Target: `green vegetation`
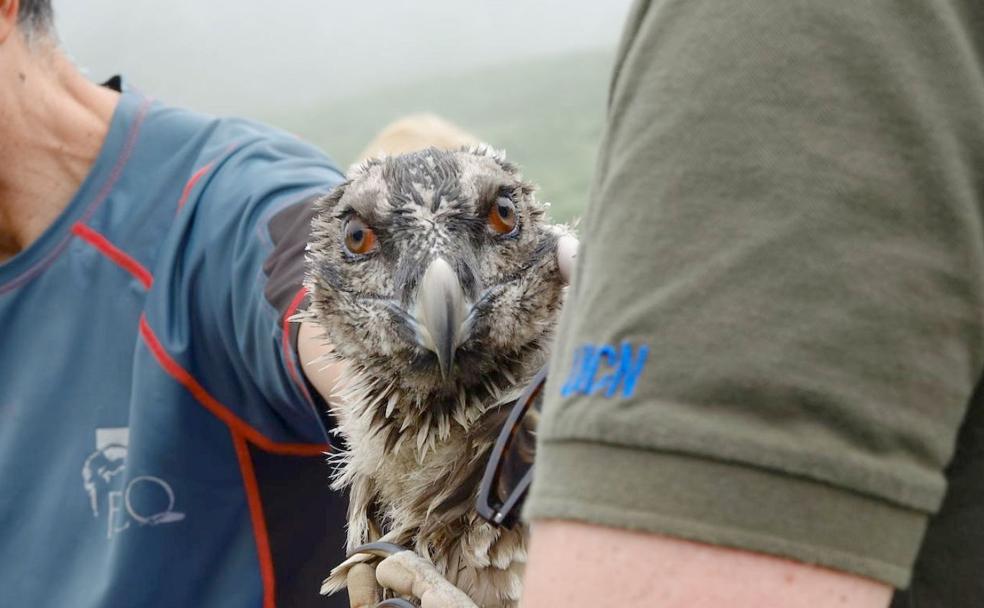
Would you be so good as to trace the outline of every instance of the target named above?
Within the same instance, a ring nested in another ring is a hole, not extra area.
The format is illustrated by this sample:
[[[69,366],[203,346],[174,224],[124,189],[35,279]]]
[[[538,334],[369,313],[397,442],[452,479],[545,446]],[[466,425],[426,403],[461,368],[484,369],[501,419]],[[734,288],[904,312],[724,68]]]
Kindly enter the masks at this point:
[[[606,51],[595,51],[487,68],[382,87],[371,93],[323,104],[287,115],[263,117],[310,140],[347,167],[381,128],[401,116],[421,112],[435,113],[458,124],[494,146],[505,150],[509,158],[521,166],[525,177],[539,186],[541,199],[552,202],[551,215],[556,220],[569,220],[582,213],[587,200],[602,126],[612,55]]]

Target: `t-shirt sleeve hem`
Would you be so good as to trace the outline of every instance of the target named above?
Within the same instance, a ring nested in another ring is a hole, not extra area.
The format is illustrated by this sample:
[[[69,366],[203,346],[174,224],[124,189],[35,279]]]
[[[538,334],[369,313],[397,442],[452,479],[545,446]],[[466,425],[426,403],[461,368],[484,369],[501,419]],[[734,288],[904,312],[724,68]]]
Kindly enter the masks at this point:
[[[778,472],[686,455],[582,441],[545,441],[538,448],[535,480],[523,515],[528,519],[566,519],[663,534],[694,541],[765,553],[856,574],[902,588],[907,585],[929,514],[840,488]]]

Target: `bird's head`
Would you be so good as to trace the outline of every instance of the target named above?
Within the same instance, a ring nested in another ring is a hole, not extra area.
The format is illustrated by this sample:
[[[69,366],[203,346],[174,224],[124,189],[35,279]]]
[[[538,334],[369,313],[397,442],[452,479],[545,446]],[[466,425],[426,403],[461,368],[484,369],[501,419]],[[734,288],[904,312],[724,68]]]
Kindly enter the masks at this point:
[[[393,384],[400,392],[419,401],[445,397],[456,399],[466,392],[512,385],[542,362],[562,300],[564,282],[558,270],[556,247],[568,229],[546,223],[544,204],[535,199],[532,186],[522,180],[516,168],[500,154],[484,147],[455,151],[429,150],[368,161],[354,169],[343,184],[318,202],[308,254],[308,287],[312,297],[312,313],[340,357],[361,374]]]

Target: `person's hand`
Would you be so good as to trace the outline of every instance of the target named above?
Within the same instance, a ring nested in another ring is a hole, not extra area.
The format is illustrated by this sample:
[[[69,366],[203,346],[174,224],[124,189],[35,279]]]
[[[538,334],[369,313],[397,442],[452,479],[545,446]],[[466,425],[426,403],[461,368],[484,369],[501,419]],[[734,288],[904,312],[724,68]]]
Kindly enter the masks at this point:
[[[566,283],[570,282],[579,245],[578,239],[570,234],[565,234],[558,240],[556,252],[558,266],[561,276]]]
[[[360,563],[351,567],[348,573],[347,585],[351,608],[414,608],[413,604],[401,599],[390,599],[379,602],[380,588],[388,589],[401,596],[419,598],[421,608],[477,608],[476,604],[464,593],[444,578],[429,561],[408,550],[403,550],[390,555],[374,567],[366,563]]]

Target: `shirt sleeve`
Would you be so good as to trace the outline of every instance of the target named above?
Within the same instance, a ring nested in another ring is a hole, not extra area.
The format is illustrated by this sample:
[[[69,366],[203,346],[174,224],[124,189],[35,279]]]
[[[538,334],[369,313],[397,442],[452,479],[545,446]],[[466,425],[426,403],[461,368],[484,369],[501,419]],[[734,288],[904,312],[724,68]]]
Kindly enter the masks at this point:
[[[618,55],[598,169],[569,301],[558,330],[527,517],[573,519],[655,532],[821,564],[904,587],[929,516],[939,508],[959,426],[981,374],[984,246],[979,195],[984,98],[978,37],[965,20],[969,8],[952,2],[900,3],[889,0],[856,3],[674,0],[635,4]]]
[[[187,300],[177,304],[189,326],[188,353],[195,377],[227,408],[270,441],[326,443],[326,408],[324,402],[307,382],[296,352],[297,325],[288,319],[307,303],[302,284],[304,273],[304,250],[308,238],[313,201],[341,181],[341,175],[321,153],[284,133],[263,131],[233,141],[206,172],[198,189],[179,214],[179,221],[184,223],[181,266],[176,274],[181,283],[173,290]]]

